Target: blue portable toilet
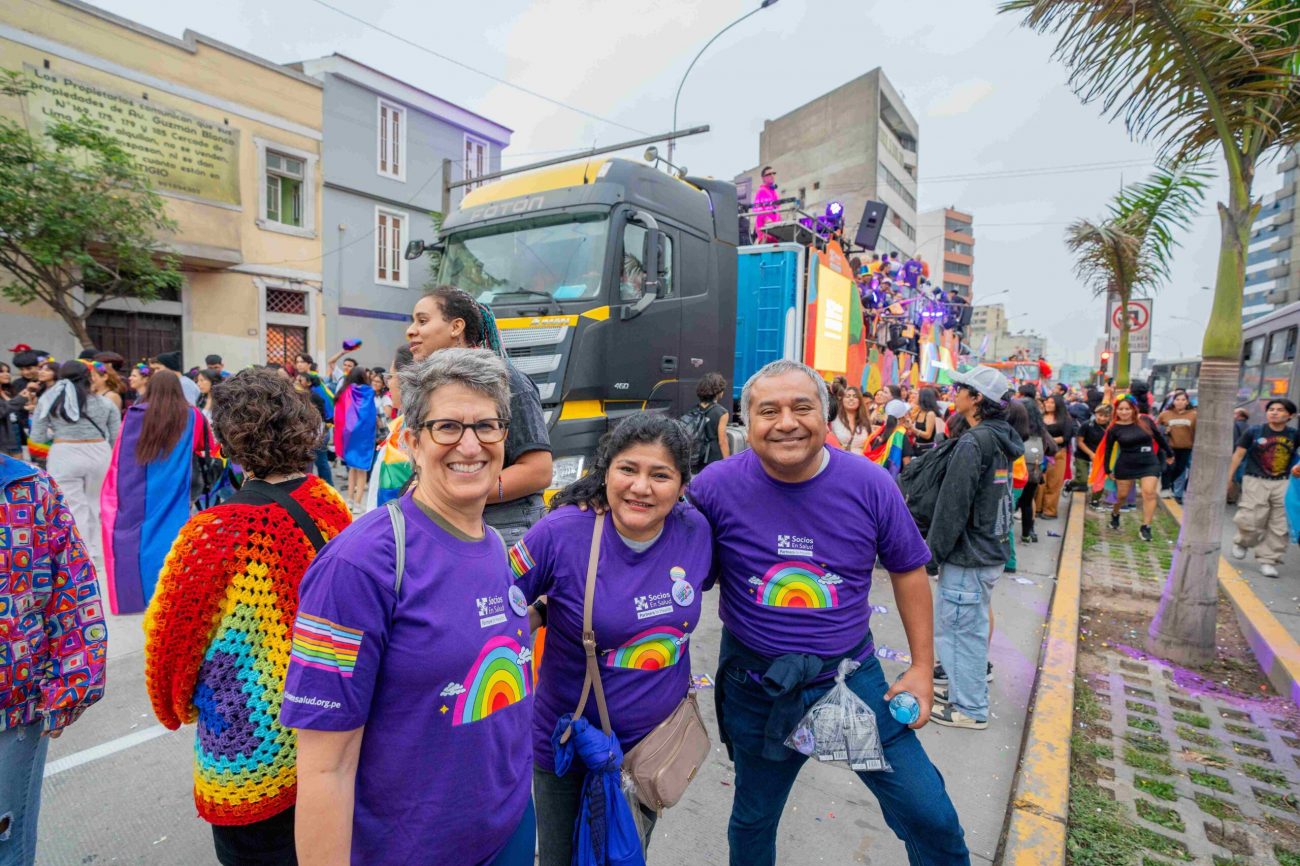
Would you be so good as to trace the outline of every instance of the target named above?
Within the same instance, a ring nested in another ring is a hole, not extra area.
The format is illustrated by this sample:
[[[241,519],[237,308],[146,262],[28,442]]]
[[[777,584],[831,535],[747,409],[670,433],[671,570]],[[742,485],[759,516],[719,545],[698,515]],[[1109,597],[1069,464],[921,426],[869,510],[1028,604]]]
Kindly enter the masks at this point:
[[[803,245],[792,243],[744,246],[738,249],[737,306],[733,399],[738,400],[744,383],[765,364],[778,359],[802,360],[806,295],[805,279],[807,250]]]

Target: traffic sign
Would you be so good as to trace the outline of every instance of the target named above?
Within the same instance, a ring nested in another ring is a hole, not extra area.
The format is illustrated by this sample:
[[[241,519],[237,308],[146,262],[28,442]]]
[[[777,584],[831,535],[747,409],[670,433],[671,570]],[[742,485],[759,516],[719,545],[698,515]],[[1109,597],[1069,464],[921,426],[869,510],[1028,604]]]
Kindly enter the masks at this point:
[[[1132,354],[1150,352],[1153,301],[1149,298],[1131,298],[1126,308],[1129,324],[1129,350]],[[1125,311],[1121,311],[1117,296],[1112,295],[1108,298],[1107,319],[1108,344],[1111,352],[1118,351],[1119,336],[1122,328]]]

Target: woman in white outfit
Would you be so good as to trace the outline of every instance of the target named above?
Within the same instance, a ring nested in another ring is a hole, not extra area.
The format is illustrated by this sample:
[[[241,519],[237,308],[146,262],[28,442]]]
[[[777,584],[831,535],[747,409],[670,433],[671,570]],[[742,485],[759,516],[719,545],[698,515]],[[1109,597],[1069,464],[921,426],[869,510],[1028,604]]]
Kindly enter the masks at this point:
[[[88,366],[83,361],[67,361],[59,368],[59,380],[39,399],[32,422],[32,438],[38,441],[52,441],[46,468],[63,492],[65,500],[92,557],[100,555],[99,503],[101,487],[112,457],[112,447],[117,437],[121,422],[119,412],[107,399],[92,393]]]

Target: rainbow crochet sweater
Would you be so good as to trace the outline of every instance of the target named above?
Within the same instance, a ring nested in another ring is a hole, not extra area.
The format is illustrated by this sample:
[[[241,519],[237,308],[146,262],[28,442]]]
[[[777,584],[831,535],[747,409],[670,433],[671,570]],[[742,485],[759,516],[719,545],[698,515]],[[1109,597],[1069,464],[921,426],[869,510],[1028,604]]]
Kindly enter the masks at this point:
[[[300,581],[316,551],[290,516],[277,505],[243,494],[192,517],[181,530],[168,555],[146,615],[146,681],[155,715],[167,729],[197,721],[194,797],[199,816],[215,825],[244,825],[267,819],[294,805],[296,798],[296,734],[279,723]],[[328,541],[351,522],[350,512],[332,486],[310,475],[290,495],[304,507]]]

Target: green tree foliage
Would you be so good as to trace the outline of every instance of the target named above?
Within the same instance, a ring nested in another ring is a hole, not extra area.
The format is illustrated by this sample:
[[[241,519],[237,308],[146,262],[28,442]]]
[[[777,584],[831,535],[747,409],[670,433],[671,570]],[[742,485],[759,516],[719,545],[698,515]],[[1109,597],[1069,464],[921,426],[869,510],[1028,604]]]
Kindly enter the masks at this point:
[[[54,309],[85,348],[92,347],[85,321],[106,301],[119,298],[154,300],[162,290],[180,286],[176,259],[166,253],[158,238],[177,229],[166,215],[163,200],[126,150],[102,126],[83,116],[79,123],[55,123],[40,137],[13,120],[0,117],[0,266],[3,296],[21,306],[39,301]],[[30,89],[20,73],[1,69],[0,94],[22,96]]]
[[[1136,292],[1154,292],[1168,281],[1177,232],[1186,229],[1202,204],[1209,174],[1194,163],[1189,165],[1161,164],[1153,175],[1141,182],[1124,187],[1110,203],[1106,216],[1098,220],[1081,219],[1071,224],[1066,230],[1066,245],[1075,256],[1076,275],[1096,296],[1117,295],[1123,310]],[[1129,387],[1129,321],[1123,318],[1116,356],[1116,385],[1121,388]]]

